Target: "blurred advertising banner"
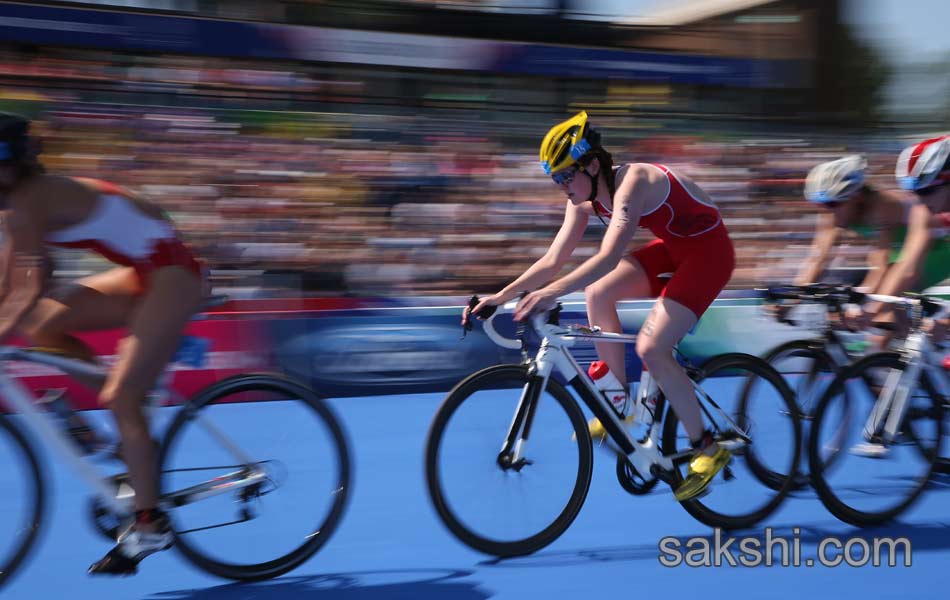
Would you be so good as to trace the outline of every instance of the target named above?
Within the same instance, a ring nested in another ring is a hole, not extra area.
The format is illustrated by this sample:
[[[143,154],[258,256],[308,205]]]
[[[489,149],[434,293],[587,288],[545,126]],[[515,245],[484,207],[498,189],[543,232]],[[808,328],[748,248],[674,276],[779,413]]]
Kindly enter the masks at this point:
[[[480,323],[463,339],[460,324],[461,298],[436,305],[436,299],[278,299],[238,301],[190,325],[186,333],[204,340],[201,364],[175,363],[173,387],[186,398],[215,381],[234,374],[277,370],[311,385],[323,397],[337,397],[447,391],[467,375],[490,365],[522,361],[520,352],[497,347],[483,332]],[[786,341],[813,337],[814,329],[780,324],[763,314],[757,292],[724,291],[678,348],[691,363],[699,365],[708,358],[726,352],[744,352],[759,356]],[[95,408],[95,394],[51,368],[29,363],[10,363],[4,367],[37,392],[55,388],[68,388],[77,408]],[[617,307],[625,333],[637,333],[653,305],[653,300],[620,302]],[[108,331],[81,336],[100,354],[103,364],[112,364],[122,331]],[[561,324],[588,324],[583,301],[564,301]],[[583,366],[596,359],[594,345],[580,342],[571,352]],[[516,327],[509,315],[498,315],[495,325],[500,334],[514,338]],[[641,367],[632,345],[627,345],[628,379],[636,381]],[[529,351],[536,351],[536,340],[529,340]]]
[[[567,77],[626,79],[657,82],[723,85],[741,87],[803,87],[808,77],[800,61],[718,57],[611,49],[598,49],[540,44],[261,23],[242,22],[5,3],[0,3],[0,39],[41,45],[90,46],[137,51],[157,51],[190,54],[301,60],[381,66],[499,72]]]
[[[520,352],[499,348],[485,336],[479,323],[463,340],[460,324],[461,306],[417,306],[410,307],[311,312],[292,318],[269,320],[269,338],[275,342],[274,362],[286,373],[311,383],[320,394],[331,397],[445,391],[473,372],[493,364],[521,362]],[[697,365],[714,355],[735,350],[759,355],[788,340],[812,336],[809,331],[779,324],[761,314],[759,300],[741,292],[727,292],[711,308],[678,348]],[[619,303],[618,308],[624,330],[631,333],[638,331],[654,303],[650,300]],[[564,302],[561,324],[588,323],[584,302]],[[581,343],[571,350],[574,357],[583,365],[596,359],[594,345]],[[506,314],[496,318],[496,329],[503,335],[514,338],[516,326]],[[633,347],[627,345],[628,377],[635,380],[641,367]]]

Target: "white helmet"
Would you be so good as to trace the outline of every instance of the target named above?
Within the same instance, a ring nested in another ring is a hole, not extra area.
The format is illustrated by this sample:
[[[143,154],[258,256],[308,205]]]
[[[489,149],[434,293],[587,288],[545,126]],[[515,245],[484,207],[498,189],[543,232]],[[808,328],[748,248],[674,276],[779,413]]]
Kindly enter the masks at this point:
[[[810,171],[805,182],[804,193],[806,200],[817,203],[827,203],[842,200],[860,189],[864,183],[867,160],[861,155],[850,155],[840,159],[818,165]]]
[[[901,152],[898,158],[895,170],[895,175],[901,188],[908,190],[915,191],[944,183],[950,182],[950,164],[947,159],[950,155],[950,134],[922,141],[906,148]]]

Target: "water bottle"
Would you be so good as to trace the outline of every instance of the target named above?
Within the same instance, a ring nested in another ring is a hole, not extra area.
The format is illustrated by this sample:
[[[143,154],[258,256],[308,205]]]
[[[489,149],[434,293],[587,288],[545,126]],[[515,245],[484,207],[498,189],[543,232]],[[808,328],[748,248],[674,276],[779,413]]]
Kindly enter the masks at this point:
[[[70,406],[66,399],[65,390],[49,390],[37,401],[59,418],[64,428],[79,447],[84,454],[93,454],[106,445],[99,437],[95,431],[83,417]]]
[[[598,388],[605,396],[617,412],[622,416],[626,416],[627,395],[624,386],[609,369],[607,365],[604,361],[593,361],[589,367],[588,374]]]
[[[642,370],[640,381],[637,391],[634,412],[634,417],[637,422],[650,426],[653,422],[659,391],[657,384],[649,372],[646,365],[644,363]]]

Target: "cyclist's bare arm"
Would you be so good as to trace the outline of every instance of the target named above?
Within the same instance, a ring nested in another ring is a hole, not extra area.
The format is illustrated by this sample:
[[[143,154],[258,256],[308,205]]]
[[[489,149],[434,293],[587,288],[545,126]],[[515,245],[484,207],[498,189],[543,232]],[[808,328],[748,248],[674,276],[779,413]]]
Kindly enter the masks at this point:
[[[41,209],[38,204],[25,195],[16,195],[10,199],[10,209],[7,215],[5,237],[8,241],[7,259],[3,278],[7,292],[0,301],[0,340],[9,335],[39,299],[45,277],[43,256],[44,248],[42,237],[43,228],[42,224],[43,218]]]
[[[819,215],[816,227],[816,231],[809,256],[799,274],[794,281],[794,285],[806,285],[818,282],[828,263],[833,249],[839,237],[842,230],[836,227],[834,223],[834,215],[830,213],[823,213]]]
[[[524,291],[532,291],[552,280],[563,267],[581,241],[591,213],[588,205],[577,206],[568,200],[562,225],[545,254],[533,264],[518,278],[495,295],[485,299],[476,308],[476,312],[484,303],[502,304],[515,298]]]
[[[921,203],[911,207],[908,217],[907,234],[898,260],[888,271],[876,292],[882,295],[895,295],[912,288],[919,276],[927,253],[932,243],[931,228],[932,215],[927,207]]]
[[[880,232],[877,238],[875,247],[868,253],[867,260],[868,271],[864,279],[860,284],[860,288],[869,292],[875,292],[879,287],[889,269],[891,248],[893,238],[891,229],[885,229]]]
[[[612,271],[624,256],[638,228],[639,220],[645,206],[655,206],[668,194],[668,183],[666,173],[651,165],[633,164],[629,168],[627,173],[614,195],[612,217],[598,252],[570,273],[546,287],[561,295],[582,289],[595,282]]]

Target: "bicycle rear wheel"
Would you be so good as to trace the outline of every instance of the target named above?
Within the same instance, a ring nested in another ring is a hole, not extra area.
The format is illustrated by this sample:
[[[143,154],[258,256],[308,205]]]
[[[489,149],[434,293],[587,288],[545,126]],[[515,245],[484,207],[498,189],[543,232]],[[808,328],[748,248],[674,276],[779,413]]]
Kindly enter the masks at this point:
[[[571,394],[552,378],[541,393],[524,393],[532,379],[524,365],[499,365],[482,370],[465,379],[450,392],[436,414],[427,437],[425,454],[428,491],[437,513],[451,532],[469,547],[491,555],[509,557],[533,553],[557,539],[576,517],[586,497],[592,475],[592,444],[582,412]],[[528,439],[520,448],[520,456],[526,461],[513,465],[506,463],[501,452],[509,429],[521,430],[527,421],[530,430]]]
[[[794,479],[788,475],[796,472],[801,450],[801,426],[794,397],[783,378],[763,360],[750,355],[734,353],[714,357],[692,374],[694,381],[704,384],[703,389],[721,409],[724,416],[708,407],[707,401],[700,401],[704,409],[706,427],[713,429],[717,439],[729,439],[737,429],[752,440],[735,453],[730,463],[709,486],[707,495],[681,503],[684,509],[699,521],[713,527],[736,529],[752,526],[767,517],[778,508],[794,484]],[[663,454],[687,455],[691,453],[688,436],[672,408],[666,412],[663,434]],[[688,473],[688,460],[681,460],[672,474],[671,485],[675,490]]]
[[[289,379],[268,374],[239,375],[214,384],[183,407],[171,422],[160,454],[162,500],[176,505],[170,513],[177,548],[198,567],[218,576],[239,580],[258,580],[279,576],[304,563],[328,541],[341,519],[350,490],[350,461],[344,432],[327,405],[308,388]],[[179,492],[193,486],[206,486],[217,477],[224,478],[248,468],[263,470],[267,478],[253,485],[202,499]]]
[[[882,433],[890,410],[883,413],[876,428],[871,413],[888,406],[883,389],[888,378],[901,376],[906,366],[897,353],[880,353],[866,356],[841,373],[818,404],[808,446],[808,453],[813,484],[820,499],[832,514],[843,521],[858,526],[874,526],[891,520],[909,508],[927,486],[944,435],[945,415],[940,397],[924,370],[909,395],[906,413],[895,440],[885,444]],[[836,461],[831,465],[822,460],[831,433],[843,427],[847,433]],[[852,408],[848,411],[842,410],[843,398],[848,391]]]
[[[20,429],[11,422],[12,416],[0,416],[0,491],[0,577],[0,590],[26,558],[37,537],[45,510],[46,497],[44,480],[39,469],[37,458]]]

